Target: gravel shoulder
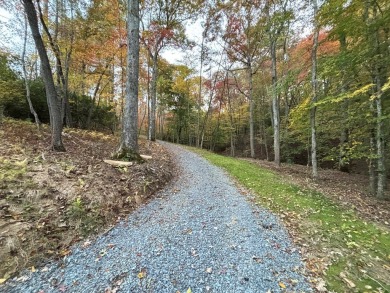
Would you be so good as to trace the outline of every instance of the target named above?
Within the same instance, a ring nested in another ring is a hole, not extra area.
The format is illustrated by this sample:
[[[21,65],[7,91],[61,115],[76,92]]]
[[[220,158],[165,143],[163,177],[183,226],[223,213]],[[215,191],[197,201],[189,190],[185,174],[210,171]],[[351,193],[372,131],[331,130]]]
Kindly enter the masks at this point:
[[[156,198],[130,215],[127,220],[118,224],[115,228],[91,241],[87,241],[72,248],[72,253],[59,262],[52,263],[38,269],[34,272],[28,271],[0,286],[0,292],[174,292],[247,292],[307,292],[311,291],[307,281],[303,275],[304,268],[297,250],[292,244],[287,233],[277,218],[268,211],[252,206],[249,202],[239,191],[231,179],[221,170],[197,155],[178,146],[164,143],[165,147],[173,153],[178,165],[178,172],[176,180],[158,194]]]

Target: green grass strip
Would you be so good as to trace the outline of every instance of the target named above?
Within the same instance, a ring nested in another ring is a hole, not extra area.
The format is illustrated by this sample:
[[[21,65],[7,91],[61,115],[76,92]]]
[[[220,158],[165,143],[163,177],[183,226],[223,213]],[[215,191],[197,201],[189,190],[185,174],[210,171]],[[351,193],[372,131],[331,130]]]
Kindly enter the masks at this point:
[[[253,163],[238,159],[218,155],[202,150],[190,148],[204,157],[212,163],[224,169],[242,185],[250,190],[256,197],[256,202],[260,205],[269,209],[278,215],[284,217],[289,216],[294,217],[299,237],[310,247],[309,251],[314,251],[317,257],[323,256],[330,264],[325,273],[325,278],[328,290],[339,292],[390,292],[390,238],[389,231],[372,223],[368,223],[357,216],[355,212],[343,208],[315,190],[308,190],[288,182],[278,175]]]

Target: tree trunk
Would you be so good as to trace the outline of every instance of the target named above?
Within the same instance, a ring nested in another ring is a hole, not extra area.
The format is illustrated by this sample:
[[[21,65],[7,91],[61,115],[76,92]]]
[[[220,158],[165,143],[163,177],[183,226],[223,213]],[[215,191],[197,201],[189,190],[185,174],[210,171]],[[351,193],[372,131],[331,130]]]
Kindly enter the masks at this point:
[[[385,151],[383,125],[383,121],[382,98],[382,92],[380,88],[380,82],[377,81],[377,88],[379,87],[378,95],[375,102],[376,106],[377,118],[377,130],[376,134],[377,156],[377,169],[378,183],[377,188],[376,197],[380,199],[384,199],[385,197],[384,192],[386,184],[386,172],[385,155]]]
[[[26,67],[25,59],[27,40],[27,31],[28,25],[26,17],[25,20],[24,25],[25,23],[24,32],[24,38],[22,55],[21,57],[22,61],[22,65],[24,80],[26,92],[26,97],[29,107],[31,113],[34,117],[36,126],[37,126],[38,130],[40,129],[40,121],[38,116],[33,106],[31,99],[30,91],[30,87],[28,81],[28,75]]]
[[[60,103],[59,103],[55,86],[48,57],[46,49],[39,31],[37,15],[36,10],[32,1],[33,0],[23,0],[24,9],[27,15],[28,21],[41,62],[42,76],[44,80],[46,93],[47,97],[48,106],[50,114],[50,120],[52,132],[51,145],[52,150],[57,151],[65,151],[62,141],[62,128],[63,126],[61,118],[61,112]]]
[[[49,43],[54,54],[56,62],[56,66],[57,84],[60,89],[60,93],[56,93],[61,97],[61,115],[63,123],[65,122],[68,127],[72,126],[71,110],[70,107],[68,94],[68,81],[69,63],[73,49],[74,33],[73,29],[71,32],[71,46],[69,50],[66,54],[65,61],[65,69],[62,63],[61,56],[61,52],[58,44],[59,24],[59,20],[64,17],[65,13],[64,2],[56,0],[55,28],[54,36],[52,36],[47,26],[46,21],[48,18],[47,11],[45,11],[48,8],[44,6],[44,12],[43,12],[38,2],[39,15],[43,28],[48,37]],[[43,4],[47,6],[47,1]]]
[[[249,86],[249,91],[248,95],[249,99],[249,118],[250,138],[250,146],[251,158],[255,158],[255,148],[254,141],[255,143],[254,130],[254,109],[253,88],[253,77],[251,60],[249,60],[248,65],[247,71]]]
[[[63,121],[65,120],[65,122],[66,126],[71,127],[73,126],[73,121],[71,113],[71,109],[69,101],[68,83],[69,79],[69,66],[71,55],[72,50],[71,48],[67,55],[65,63],[65,80],[64,91],[65,89],[64,95],[63,108],[62,110],[64,114],[64,117],[62,117]]]
[[[368,164],[369,178],[369,191],[372,196],[376,196],[377,184],[376,167],[375,158],[374,160],[376,149],[375,138],[375,134],[374,125],[370,130],[370,151]],[[374,102],[370,102],[370,111],[373,116],[375,115],[375,111]]]
[[[274,138],[274,161],[277,166],[280,166],[281,162],[280,155],[280,122],[279,97],[277,91],[277,75],[276,44],[276,40],[271,40],[271,44],[270,49],[271,49],[272,69],[272,116],[273,120]]]
[[[349,159],[347,156],[347,149],[349,142],[348,113],[349,105],[349,101],[347,100],[342,103],[340,114],[342,117],[342,121],[340,139],[339,162],[339,170],[343,172],[349,172]],[[339,69],[342,73],[342,93],[346,93],[348,90],[348,77],[345,69],[343,66]],[[347,47],[346,38],[345,34],[341,34],[339,39],[340,43],[340,46],[342,54],[345,54]]]
[[[226,73],[227,93],[228,106],[230,127],[230,148],[231,146],[230,155],[233,157],[235,157],[235,137],[233,113],[232,103],[230,93],[230,88],[229,73],[229,69]]]
[[[318,93],[317,72],[317,57],[318,39],[319,33],[316,20],[314,20],[314,32],[312,52],[311,56],[312,60],[312,94],[310,115],[311,137],[311,154],[312,172],[312,176],[314,180],[318,178],[317,153],[317,148],[316,125],[316,108],[315,103],[317,102],[318,96],[317,98]],[[314,18],[316,18],[318,8],[317,4],[317,0],[313,0]]]
[[[132,160],[140,161],[142,160],[138,153],[138,99],[139,55],[139,0],[128,0],[128,21],[127,23],[128,27],[127,40],[128,38],[127,66],[126,99],[124,108],[123,119],[122,133],[120,145],[116,155],[114,157],[118,158],[120,157]]]
[[[383,84],[382,80],[384,75],[383,73],[381,56],[383,56],[385,52],[381,52],[379,31],[375,31],[374,35],[375,47],[375,74],[376,96],[375,102],[376,110],[376,136],[377,158],[377,184],[376,197],[379,199],[384,199],[385,195],[384,193],[386,185],[386,158],[385,154],[384,125],[383,104],[382,106],[383,93],[382,88]],[[374,7],[374,17],[376,17],[378,8]]]
[[[203,80],[202,79],[203,69],[204,57],[205,59],[204,45],[205,37],[203,32],[202,37],[201,49],[200,63],[199,82],[199,89],[197,103],[197,119],[196,138],[196,147],[199,148],[200,146],[200,126],[201,114],[202,94],[202,85]]]
[[[151,102],[149,116],[149,124],[148,139],[152,141],[156,141],[156,115],[157,93],[157,89],[158,67],[158,52],[153,55],[152,77],[151,86]]]
[[[92,119],[95,109],[96,101],[101,84],[104,76],[109,66],[111,61],[107,61],[107,63],[104,69],[100,75],[95,88],[92,99],[92,103],[88,111],[88,113],[86,125],[87,128],[90,129],[92,125],[91,124]]]

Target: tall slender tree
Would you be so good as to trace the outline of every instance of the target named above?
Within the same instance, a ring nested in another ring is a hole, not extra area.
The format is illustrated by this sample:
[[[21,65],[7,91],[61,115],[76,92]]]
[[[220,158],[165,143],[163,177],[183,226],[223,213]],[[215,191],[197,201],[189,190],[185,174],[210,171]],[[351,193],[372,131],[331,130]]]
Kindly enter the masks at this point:
[[[29,106],[30,112],[34,117],[38,130],[40,129],[40,121],[37,112],[36,112],[31,100],[30,86],[29,83],[27,70],[26,65],[26,51],[27,41],[28,29],[28,25],[26,17],[24,17],[24,32],[23,49],[21,58],[22,64],[23,75],[26,92],[26,98]]]
[[[318,42],[319,30],[316,19],[317,18],[318,6],[317,0],[313,0],[314,25],[314,31],[312,53],[312,75],[311,79],[312,87],[312,94],[310,114],[311,139],[311,155],[312,171],[312,175],[313,179],[317,179],[318,175],[317,158],[317,145],[316,122],[316,112],[317,110],[316,103],[318,99],[318,93],[317,70],[317,54]]]
[[[269,47],[271,58],[272,95],[272,113],[274,136],[274,161],[278,167],[281,162],[280,145],[280,96],[278,88],[277,57],[277,53],[278,41],[288,26],[288,23],[291,17],[291,13],[287,10],[287,6],[290,0],[280,0],[267,3],[268,4],[265,8],[267,15],[267,29],[269,41]]]
[[[43,42],[39,29],[37,14],[35,7],[32,0],[22,0],[23,5],[37,50],[41,61],[42,75],[44,81],[50,116],[50,121],[52,133],[51,140],[51,148],[55,151],[65,151],[62,140],[62,132],[63,126],[61,114],[61,106],[55,86],[51,68],[46,48]]]
[[[257,71],[259,58],[261,55],[261,41],[263,37],[263,31],[261,25],[261,11],[263,7],[262,1],[248,1],[228,1],[221,6],[227,18],[227,28],[223,38],[226,44],[228,56],[232,62],[237,62],[244,66],[246,77],[247,86],[240,91],[245,95],[249,102],[249,120],[250,152],[251,158],[255,157],[255,142],[254,115],[255,103],[253,95],[253,76]]]
[[[151,75],[150,100],[150,105],[148,131],[148,139],[152,141],[156,140],[156,118],[157,96],[158,61],[162,49],[170,45],[179,45],[184,46],[186,42],[184,22],[188,20],[197,9],[203,0],[177,0],[165,1],[149,0],[143,2],[144,10],[145,14],[143,18],[143,32],[141,40],[150,56],[152,74]]]

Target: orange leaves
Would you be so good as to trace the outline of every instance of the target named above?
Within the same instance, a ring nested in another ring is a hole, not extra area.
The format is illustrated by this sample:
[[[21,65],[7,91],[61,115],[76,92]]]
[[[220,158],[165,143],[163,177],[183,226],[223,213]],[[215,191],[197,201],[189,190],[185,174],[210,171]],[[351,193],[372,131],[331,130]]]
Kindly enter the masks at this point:
[[[311,52],[313,45],[313,35],[309,35],[309,36],[301,40],[291,51],[291,59],[289,69],[299,71],[298,78],[298,82],[299,82],[306,78],[310,70],[311,66]],[[319,45],[317,53],[318,57],[320,58],[325,55],[331,55],[336,54],[339,50],[339,42],[335,41],[328,40],[328,32],[322,30],[319,34]]]

